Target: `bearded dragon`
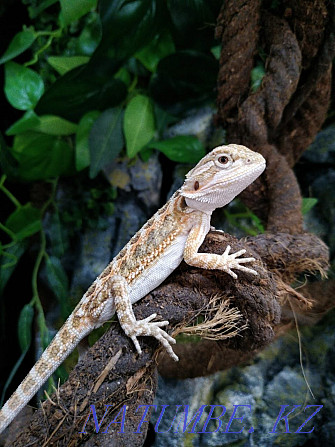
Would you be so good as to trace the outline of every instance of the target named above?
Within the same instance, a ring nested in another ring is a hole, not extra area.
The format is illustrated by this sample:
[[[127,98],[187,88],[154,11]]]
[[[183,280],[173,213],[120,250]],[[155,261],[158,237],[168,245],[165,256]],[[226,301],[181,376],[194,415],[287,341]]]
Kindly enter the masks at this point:
[[[169,321],[154,321],[156,313],[142,320],[136,320],[132,305],[160,285],[183,260],[189,265],[206,269],[217,269],[225,272],[236,279],[238,275],[232,270],[240,270],[256,276],[257,271],[243,265],[255,261],[252,257],[241,257],[246,250],[231,253],[228,245],[222,255],[199,253],[197,252],[210,228],[211,215],[214,210],[227,204],[258,177],[265,168],[265,159],[260,155],[241,145],[230,144],[213,149],[187,174],[184,184],[154,216],[139,230],[93,283],[45,351],[26,377],[0,411],[0,434],[69,354],[73,351],[81,339],[110,319],[116,313],[120,324],[127,336],[131,338],[138,354],[142,354],[138,336],[151,336],[159,340],[172,358],[178,360],[170,345],[176,341],[161,328],[169,324]]]

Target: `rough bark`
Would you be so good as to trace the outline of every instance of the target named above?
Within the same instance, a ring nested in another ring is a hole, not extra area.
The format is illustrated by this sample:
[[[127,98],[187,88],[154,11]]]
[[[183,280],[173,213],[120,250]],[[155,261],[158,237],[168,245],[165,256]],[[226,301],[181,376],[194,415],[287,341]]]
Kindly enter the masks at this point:
[[[162,319],[170,319],[169,333],[181,332],[183,327],[194,322],[195,316],[207,315],[212,297],[217,295],[232,308],[238,308],[241,317],[238,323],[242,328],[247,322],[247,328],[241,331],[239,336],[220,341],[205,341],[197,343],[175,345],[174,349],[180,357],[180,362],[171,362],[154,339],[143,337],[140,342],[144,353],[139,357],[130,340],[115,321],[108,331],[86,354],[71,373],[67,382],[34,414],[28,427],[23,428],[14,442],[8,434],[9,445],[17,447],[29,445],[32,440],[38,445],[62,446],[73,445],[89,446],[94,445],[142,445],[148,424],[142,424],[141,434],[134,434],[142,417],[144,408],[137,410],[140,405],[152,405],[156,387],[156,366],[158,362],[160,372],[167,377],[183,378],[209,374],[246,361],[262,348],[271,342],[286,322],[281,322],[281,307],[289,300],[301,314],[312,312],[312,302],[303,298],[284,285],[282,277],[308,271],[322,270],[327,267],[328,248],[314,236],[313,242],[307,233],[296,236],[285,233],[274,235],[267,234],[246,238],[240,241],[229,235],[216,232],[209,234],[201,248],[201,252],[222,253],[229,243],[234,251],[247,247],[247,254],[256,256],[257,277],[241,273],[237,282],[222,272],[193,268],[184,263],[156,290],[134,305],[135,316],[142,319],[155,312]],[[111,405],[96,435],[92,414],[85,428],[86,434],[81,434],[93,403],[100,423],[107,405]],[[118,433],[121,429],[121,424],[109,424],[115,419],[120,422],[123,415],[117,416],[123,405],[128,405],[123,433]],[[312,250],[310,265],[304,257],[306,249]],[[17,425],[12,430],[18,431]]]

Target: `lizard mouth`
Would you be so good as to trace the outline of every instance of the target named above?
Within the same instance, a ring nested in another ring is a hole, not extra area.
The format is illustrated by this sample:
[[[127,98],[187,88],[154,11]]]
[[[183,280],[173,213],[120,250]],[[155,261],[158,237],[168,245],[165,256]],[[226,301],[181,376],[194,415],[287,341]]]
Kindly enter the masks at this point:
[[[210,182],[206,182],[199,179],[188,179],[181,189],[181,194],[187,198],[195,198],[200,201],[207,201],[209,196],[213,196],[214,201],[216,195],[220,195],[225,193],[225,191],[232,193],[232,192],[236,191],[236,196],[250,184],[259,177],[266,167],[265,161],[261,163],[254,164],[252,169],[240,173],[238,168],[227,175],[223,172],[216,173],[212,178]]]

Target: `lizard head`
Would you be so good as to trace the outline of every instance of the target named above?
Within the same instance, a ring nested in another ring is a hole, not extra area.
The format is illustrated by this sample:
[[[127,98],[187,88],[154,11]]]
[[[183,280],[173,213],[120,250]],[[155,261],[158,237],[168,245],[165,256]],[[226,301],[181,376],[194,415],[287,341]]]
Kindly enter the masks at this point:
[[[185,182],[180,190],[181,195],[185,197],[186,203],[189,207],[206,212],[211,212],[215,209],[226,205],[256,179],[264,170],[266,165],[265,160],[262,155],[253,151],[241,145],[230,144],[226,146],[220,146],[214,149],[203,158],[199,162],[186,176]]]

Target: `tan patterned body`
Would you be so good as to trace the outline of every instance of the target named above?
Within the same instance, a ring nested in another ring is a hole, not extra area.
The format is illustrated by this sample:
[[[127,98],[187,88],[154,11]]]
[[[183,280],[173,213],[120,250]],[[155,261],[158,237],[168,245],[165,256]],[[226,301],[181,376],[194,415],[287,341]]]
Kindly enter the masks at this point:
[[[229,255],[229,245],[222,256],[197,252],[210,228],[210,220],[213,210],[228,203],[261,174],[265,167],[265,161],[261,155],[251,151],[243,146],[229,145],[218,147],[208,154],[187,174],[185,183],[171,198],[135,235],[93,283],[44,353],[15,392],[0,411],[0,434],[16,415],[76,346],[80,340],[95,328],[100,326],[116,313],[123,330],[133,341],[138,353],[142,353],[137,336],[153,336],[160,341],[171,356],[178,360],[171,347],[175,340],[162,329],[169,321],[153,321],[155,314],[143,320],[136,320],[131,306],[164,281],[183,259],[189,264],[197,267],[224,270],[236,279],[237,275],[231,269],[243,270],[253,274],[257,272],[241,264],[253,262],[254,258],[239,258],[245,250]]]

